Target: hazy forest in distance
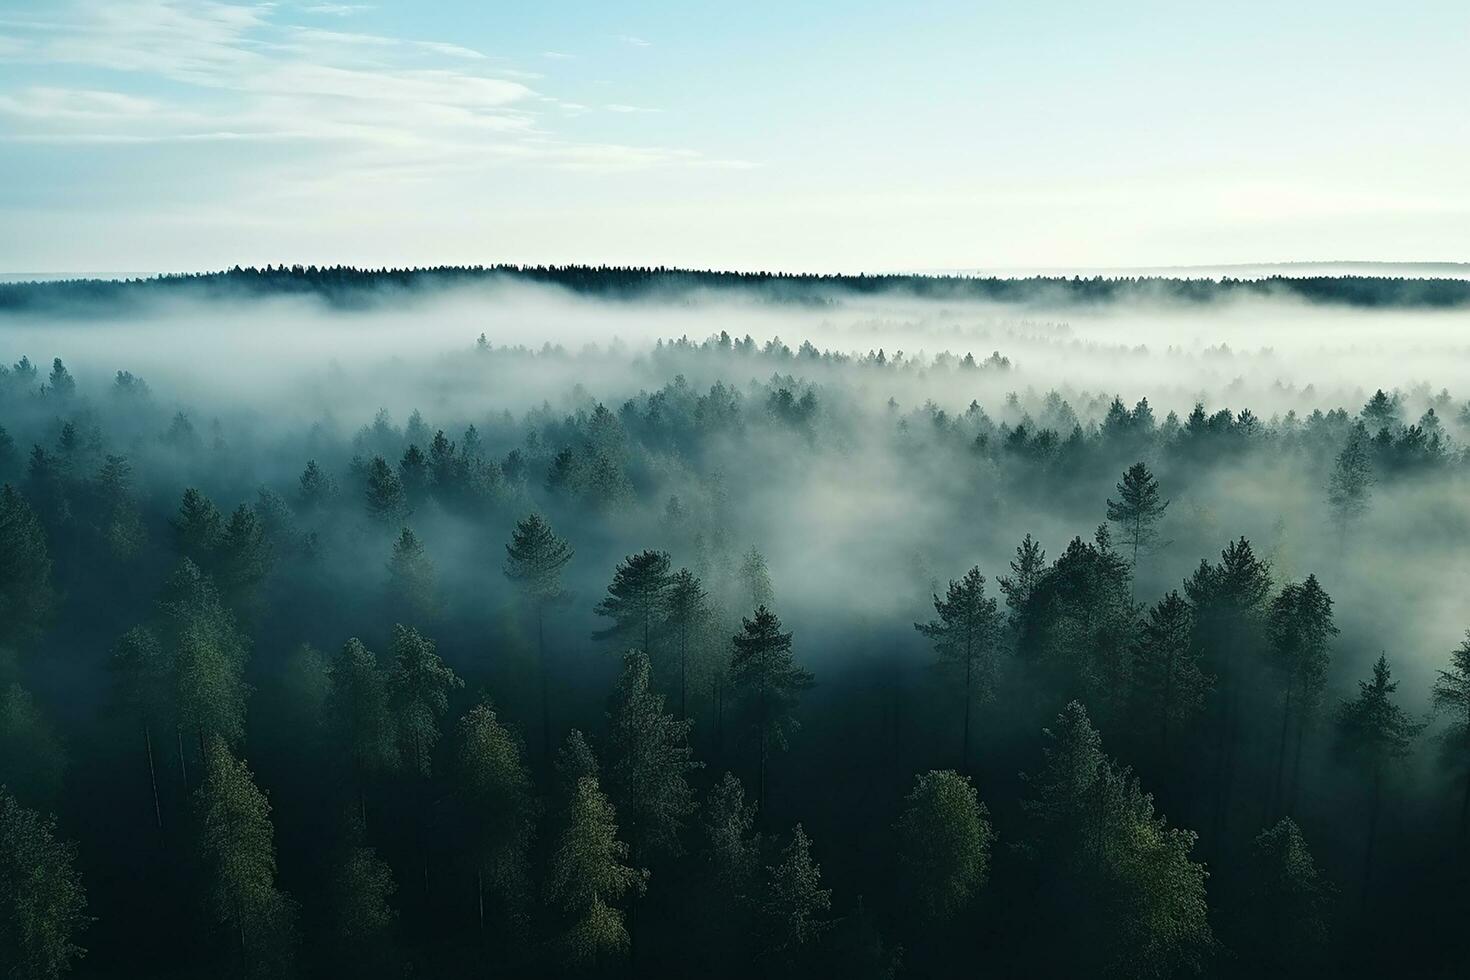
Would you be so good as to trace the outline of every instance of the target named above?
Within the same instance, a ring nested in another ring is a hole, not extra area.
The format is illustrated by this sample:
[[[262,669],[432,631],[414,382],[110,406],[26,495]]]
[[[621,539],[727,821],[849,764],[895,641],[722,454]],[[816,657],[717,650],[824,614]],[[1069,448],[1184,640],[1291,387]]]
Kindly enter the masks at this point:
[[[1470,280],[1358,276],[1246,279],[777,276],[654,269],[511,267],[420,270],[278,268],[143,280],[0,283],[0,978],[81,977],[1075,977],[1464,976],[1470,939]]]

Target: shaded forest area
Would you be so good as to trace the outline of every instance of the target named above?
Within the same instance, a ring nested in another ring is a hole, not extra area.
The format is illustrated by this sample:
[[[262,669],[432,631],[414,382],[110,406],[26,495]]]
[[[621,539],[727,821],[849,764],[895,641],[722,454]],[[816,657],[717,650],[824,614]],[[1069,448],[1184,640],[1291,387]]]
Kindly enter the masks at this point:
[[[426,364],[392,364],[425,411],[315,420],[185,402],[128,369],[78,378],[54,352],[0,369],[0,947],[6,976],[910,976],[1461,976],[1470,898],[1470,614],[1463,602],[1470,406],[1445,393],[1378,391],[1365,403],[1259,416],[1244,406],[1156,412],[1147,399],[1015,391],[995,404],[904,404],[884,393],[900,381],[1005,384],[1007,357],[853,355],[721,335],[627,353],[653,384],[626,391],[565,350],[470,343]],[[1470,284],[1356,280],[1322,292],[1336,302],[1463,303]],[[270,269],[221,274],[220,283],[335,293],[396,274]],[[688,274],[649,270],[468,270],[412,276],[525,275],[613,293]],[[196,288],[194,279],[0,288],[0,305]],[[509,376],[564,379],[517,412],[500,399]],[[908,280],[911,289],[1024,290],[1026,282]],[[1185,288],[1313,291],[1312,279]],[[327,375],[328,397],[362,387],[348,368]],[[1416,648],[1378,649],[1383,634],[1428,639]],[[1429,610],[1462,610],[1450,633]],[[469,390],[473,411],[439,396]]]
[[[125,280],[95,279],[0,283],[0,311],[89,314],[128,308],[164,299],[212,300],[275,296],[310,296],[337,307],[358,308],[391,297],[432,296],[447,287],[516,283],[557,287],[591,297],[638,299],[713,291],[778,302],[824,304],[838,295],[887,294],[928,300],[983,301],[1012,304],[1090,305],[1140,301],[1199,305],[1229,299],[1295,299],[1316,304],[1379,309],[1456,309],[1470,306],[1470,279],[1357,276],[1271,276],[1259,278],[1189,278],[1142,276],[1035,276],[1020,278],[901,274],[816,274],[698,270],[658,267],[492,265],[397,269],[283,265]]]

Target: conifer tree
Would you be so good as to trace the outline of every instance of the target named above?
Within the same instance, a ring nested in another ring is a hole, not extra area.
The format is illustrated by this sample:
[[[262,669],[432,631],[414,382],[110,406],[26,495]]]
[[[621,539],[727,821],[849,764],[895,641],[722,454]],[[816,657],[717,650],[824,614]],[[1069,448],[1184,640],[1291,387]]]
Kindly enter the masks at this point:
[[[448,710],[448,696],[451,691],[463,687],[463,681],[439,658],[433,642],[411,627],[395,625],[392,632],[393,663],[388,680],[389,701],[398,733],[400,757],[413,772],[426,779],[431,775],[433,751],[440,737],[439,722]]]
[[[1345,542],[1348,531],[1366,514],[1371,500],[1372,486],[1375,481],[1370,446],[1370,435],[1360,421],[1352,430],[1344,447],[1336,458],[1328,483],[1327,497],[1340,538]]]
[[[304,515],[315,515],[330,506],[337,493],[337,487],[331,477],[313,459],[308,461],[299,479],[299,486],[296,499],[299,511]]]
[[[346,836],[333,863],[328,885],[330,934],[334,969],[349,971],[355,976],[388,977],[400,972],[393,954],[393,934],[399,917],[389,901],[398,889],[391,868],[364,840],[365,835],[360,821],[350,818]]]
[[[996,648],[1000,628],[996,599],[984,595],[984,578],[977,567],[972,567],[961,580],[951,580],[945,599],[934,594],[933,602],[938,618],[925,624],[914,624],[916,630],[933,641],[942,664],[963,678],[963,719],[960,764],[962,770],[968,770],[972,705],[976,702],[987,702],[994,696],[995,676],[998,658]]]
[[[0,648],[14,648],[32,642],[47,622],[56,603],[52,586],[52,564],[49,557],[45,533],[34,511],[24,497],[8,484],[0,489]]]
[[[394,610],[404,618],[411,618],[420,623],[428,623],[437,616],[439,606],[436,571],[421,542],[410,528],[403,527],[394,545],[388,565],[389,579],[389,593]]]
[[[60,793],[67,760],[65,751],[52,723],[41,711],[30,692],[16,682],[0,688],[0,772],[12,792],[27,805],[53,807]]]
[[[114,676],[113,694],[115,703],[141,731],[144,751],[149,773],[155,821],[159,830],[163,829],[158,790],[153,733],[161,728],[167,718],[170,702],[170,666],[156,635],[146,627],[137,627],[125,633],[115,648],[109,664]]]
[[[618,564],[606,595],[595,608],[596,614],[613,619],[613,625],[594,634],[595,639],[613,639],[651,654],[655,628],[662,622],[666,614],[670,588],[670,559],[667,553],[646,550],[626,558]]]
[[[1274,800],[1291,799],[1295,794],[1283,790],[1282,783],[1285,770],[1289,732],[1295,727],[1298,765],[1307,720],[1316,710],[1326,685],[1330,642],[1339,632],[1333,621],[1332,600],[1321,587],[1313,574],[1302,583],[1288,583],[1271,603],[1267,624],[1272,664],[1281,680],[1283,691],[1282,717],[1272,794]]]
[[[1462,837],[1470,831],[1470,631],[1467,631],[1466,638],[1451,654],[1449,670],[1439,670],[1431,692],[1432,703],[1435,711],[1450,715],[1450,723],[1443,735],[1444,758],[1449,768],[1462,770],[1465,784],[1460,806],[1459,829]]]
[[[539,514],[533,513],[518,522],[506,547],[505,576],[519,586],[536,619],[538,668],[540,687],[543,759],[550,756],[550,739],[549,670],[545,638],[545,615],[548,608],[563,597],[561,578],[563,570],[575,554],[565,540],[557,536],[549,524]]]
[[[366,783],[375,776],[397,768],[399,759],[396,729],[390,707],[387,680],[374,654],[356,638],[351,638],[341,649],[328,668],[329,687],[325,705],[326,720],[338,748],[350,760],[359,803],[359,821],[365,823]]]
[[[668,598],[666,627],[673,643],[678,660],[679,688],[679,718],[688,718],[687,695],[691,654],[707,627],[712,614],[707,595],[697,577],[688,568],[681,568],[672,578]]]
[[[559,944],[564,960],[570,965],[583,966],[610,961],[629,950],[629,938],[622,913],[616,906],[628,893],[638,894],[646,887],[647,873],[627,866],[628,846],[617,837],[616,812],[600,788],[596,776],[580,776],[569,802],[564,829],[551,856],[546,879],[547,901],[561,914],[564,924]]]
[[[899,839],[899,866],[904,879],[909,905],[922,921],[943,923],[964,909],[987,879],[993,836],[986,811],[968,777],[947,769],[919,774],[897,824]]]
[[[775,596],[766,558],[757,548],[751,548],[742,558],[739,574],[739,580],[743,589],[744,607],[749,608],[770,607],[775,605]]]
[[[260,587],[272,568],[274,555],[263,525],[253,509],[242,503],[233,513],[218,536],[214,563],[216,580],[222,595],[229,605],[239,611],[254,608]]]
[[[459,785],[469,812],[474,842],[473,858],[477,885],[477,912],[480,929],[485,929],[485,891],[488,887],[510,929],[518,931],[524,926],[528,912],[523,903],[530,883],[530,849],[534,839],[537,808],[530,774],[523,762],[520,742],[499,720],[491,705],[481,702],[460,721],[458,763]]]
[[[798,728],[795,711],[799,694],[814,685],[813,674],[796,664],[791,651],[792,634],[782,632],[780,620],[762,605],[756,610],[753,619],[742,619],[742,629],[732,640],[734,648],[730,668],[731,680],[743,701],[758,744],[759,754],[759,795],[756,801],[763,806],[767,800],[767,771],[771,748],[786,749],[789,734]]]
[[[252,773],[243,760],[237,760],[224,740],[212,735],[207,744],[204,781],[197,794],[201,830],[199,841],[201,856],[211,873],[210,902],[217,920],[231,927],[238,941],[238,950],[250,974],[266,977],[283,975],[295,953],[294,904],[276,885],[276,855],[270,805],[264,793],[256,787]]]
[[[1359,694],[1354,700],[1341,702],[1338,715],[1338,749],[1364,771],[1369,781],[1368,823],[1363,876],[1363,901],[1367,900],[1371,879],[1384,781],[1392,764],[1408,755],[1413,741],[1425,725],[1412,720],[1392,699],[1399,682],[1392,681],[1386,655],[1380,655],[1373,668],[1372,681],[1359,681]]]
[[[1158,536],[1157,526],[1170,502],[1161,498],[1159,483],[1142,461],[1132,464],[1116,487],[1120,499],[1107,501],[1107,519],[1119,526],[1124,546],[1130,555],[1130,566],[1136,574],[1140,554],[1148,552],[1156,543]]]
[[[1016,556],[1009,564],[1012,574],[999,580],[1000,589],[1005,596],[1008,609],[1008,623],[1013,633],[1019,632],[1023,619],[1023,611],[1045,570],[1045,553],[1029,532],[1017,549]]]
[[[189,560],[185,558],[170,578],[160,604],[165,630],[165,649],[172,660],[177,720],[181,730],[194,733],[203,756],[207,738],[218,735],[227,745],[234,746],[243,738],[246,703],[250,692],[243,675],[248,655],[248,643],[238,631],[233,617],[223,606],[212,582]]]
[[[177,516],[171,521],[175,536],[175,545],[179,554],[202,568],[212,568],[217,547],[223,532],[224,521],[221,513],[212,501],[198,490],[191,487],[185,491]]]
[[[1172,591],[1153,607],[1143,621],[1135,650],[1130,701],[1139,722],[1148,724],[1156,738],[1159,757],[1167,763],[1172,737],[1196,718],[1203,709],[1205,698],[1211,687],[1211,680],[1198,663],[1198,647],[1192,642],[1193,620],[1189,605],[1176,591]]]
[[[831,911],[831,891],[822,887],[820,866],[812,859],[810,839],[799,822],[793,829],[790,842],[783,850],[777,863],[767,868],[764,896],[761,906],[762,918],[762,955],[789,969],[793,967],[806,946],[824,932],[831,924],[824,918]]]
[[[57,839],[54,819],[21,806],[5,787],[0,785],[0,966],[8,980],[55,980],[65,974],[87,952],[76,942],[91,920],[86,914],[87,898],[76,865],[76,846]]]
[[[399,474],[380,456],[376,456],[369,462],[366,475],[365,502],[367,514],[370,520],[379,525],[389,527],[401,524],[409,512],[409,503]]]
[[[1287,816],[1255,837],[1250,855],[1249,904],[1241,926],[1238,948],[1257,976],[1309,976],[1320,964],[1329,938],[1331,905],[1335,894],[1331,884],[1321,876],[1298,826]]]

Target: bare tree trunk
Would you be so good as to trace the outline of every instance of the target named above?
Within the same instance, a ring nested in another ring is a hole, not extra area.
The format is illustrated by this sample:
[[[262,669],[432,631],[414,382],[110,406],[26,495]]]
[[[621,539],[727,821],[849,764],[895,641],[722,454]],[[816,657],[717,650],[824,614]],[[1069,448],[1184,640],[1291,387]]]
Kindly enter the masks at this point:
[[[537,601],[538,659],[540,678],[543,760],[551,759],[549,708],[549,684],[544,635],[544,605]]]
[[[176,726],[177,748],[182,782],[186,796],[188,792],[188,786],[186,762],[183,747],[181,728]]]
[[[1279,743],[1274,778],[1271,789],[1268,818],[1278,816],[1283,806],[1283,782],[1294,686],[1292,681],[1289,677],[1285,693]]]
[[[961,762],[961,773],[969,773],[968,756],[970,745],[970,720],[971,716],[973,659],[967,650],[965,690],[965,700]]]
[[[161,833],[163,829],[155,765],[151,745],[151,733],[149,727],[145,723],[144,728],[146,753],[149,767],[150,779],[157,826]]]

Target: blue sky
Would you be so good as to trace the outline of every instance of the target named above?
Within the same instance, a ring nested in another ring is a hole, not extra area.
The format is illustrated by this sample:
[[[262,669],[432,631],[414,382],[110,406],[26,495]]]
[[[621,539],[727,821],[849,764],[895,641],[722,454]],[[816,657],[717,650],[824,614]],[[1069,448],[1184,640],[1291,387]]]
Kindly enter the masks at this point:
[[[0,271],[158,271],[270,262],[393,264],[572,261],[826,270],[1112,266],[1313,260],[1470,261],[1470,3],[1458,2],[1231,4],[1177,2],[887,3],[518,3],[448,0],[427,3],[201,2],[197,0],[0,0]]]

